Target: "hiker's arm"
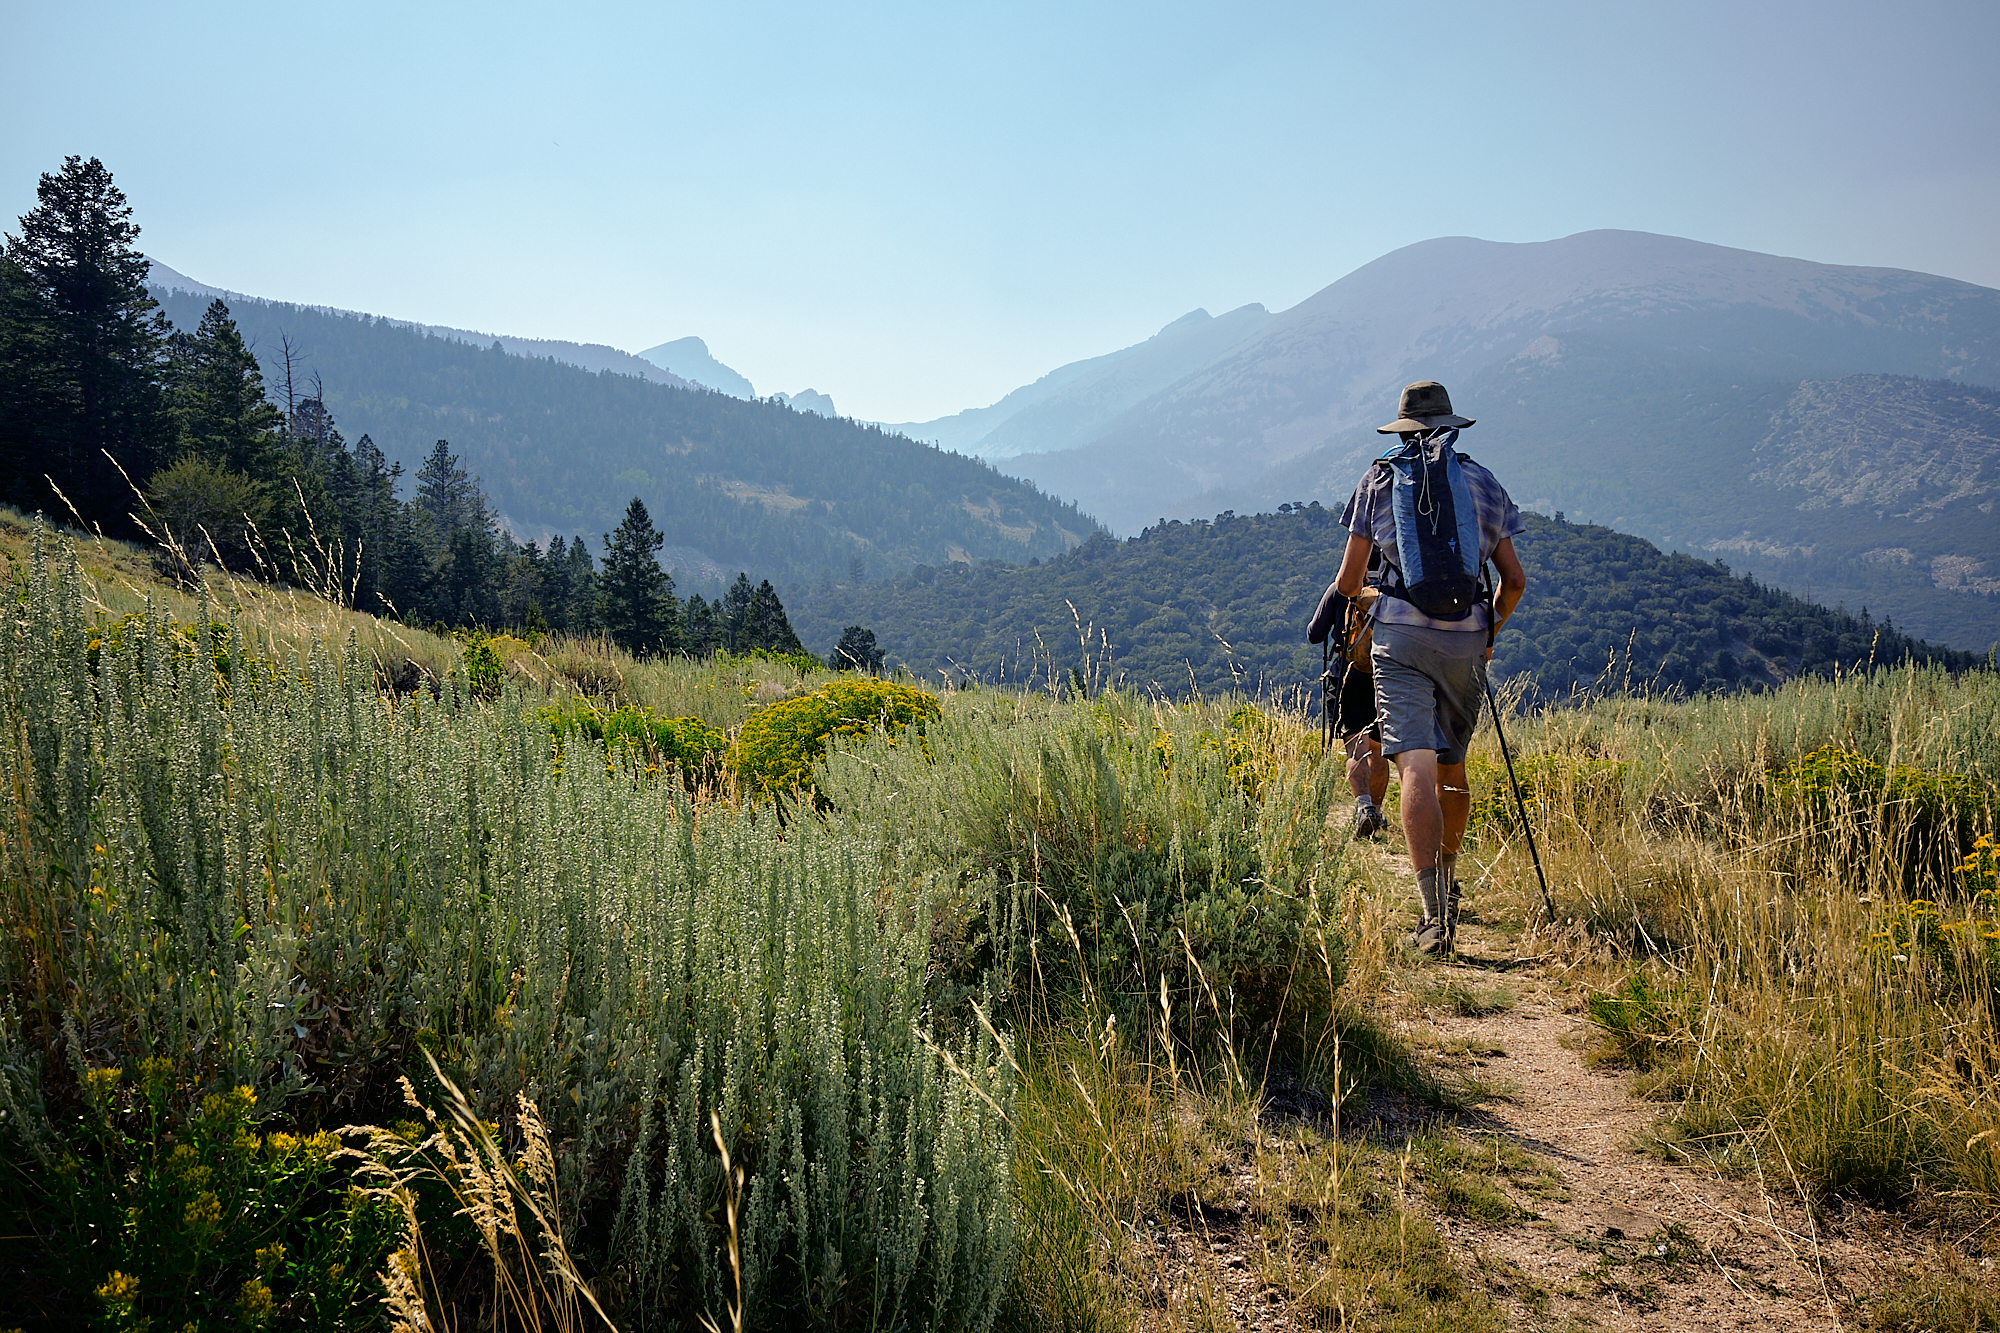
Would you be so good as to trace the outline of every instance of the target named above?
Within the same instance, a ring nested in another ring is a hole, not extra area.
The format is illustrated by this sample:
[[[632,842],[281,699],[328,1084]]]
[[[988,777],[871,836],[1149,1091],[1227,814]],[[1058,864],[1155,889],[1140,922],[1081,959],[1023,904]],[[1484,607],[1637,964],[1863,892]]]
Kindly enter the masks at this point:
[[[1500,576],[1500,585],[1494,600],[1494,629],[1496,633],[1513,612],[1524,594],[1527,583],[1526,576],[1510,537],[1501,541],[1494,551],[1492,560]]]
[[[1365,582],[1369,561],[1374,545],[1370,539],[1356,534],[1350,534],[1334,585],[1335,590],[1345,597],[1352,598],[1360,591]]]
[[[1307,627],[1307,643],[1314,645],[1324,644],[1336,620],[1344,619],[1347,601],[1331,583],[1324,593]]]

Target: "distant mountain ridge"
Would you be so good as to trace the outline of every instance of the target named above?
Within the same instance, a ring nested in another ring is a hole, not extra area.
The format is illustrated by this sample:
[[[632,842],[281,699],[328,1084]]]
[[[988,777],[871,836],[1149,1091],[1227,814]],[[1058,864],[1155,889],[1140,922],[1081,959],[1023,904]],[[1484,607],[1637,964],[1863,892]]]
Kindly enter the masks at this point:
[[[1344,535],[1332,508],[1287,506],[1285,512],[1168,523],[1121,542],[1102,535],[1057,559],[1029,567],[919,567],[891,581],[786,590],[785,602],[796,630],[815,648],[831,643],[844,624],[867,624],[894,661],[919,674],[1045,685],[1075,668],[1120,677],[1129,685],[1174,697],[1240,688],[1268,694],[1315,691],[1321,652],[1304,642],[1305,621],[1338,566]],[[1517,678],[1540,699],[1559,699],[1578,689],[1633,687],[1658,693],[1765,689],[1797,676],[1913,657],[1958,670],[1978,659],[1916,642],[1892,625],[1811,603],[1731,574],[1717,563],[1664,553],[1638,537],[1530,514],[1516,545],[1529,577],[1528,594],[1495,643],[1495,676]]]
[[[1391,418],[1400,385],[1423,377],[1445,381],[1460,411],[1479,420],[1460,445],[1496,469],[1522,502],[1611,525],[1670,547],[1718,554],[1800,594],[1885,609],[1929,637],[1980,651],[2000,638],[2000,578],[2000,538],[1978,462],[1994,432],[1976,394],[2000,386],[2000,291],[1905,270],[1828,265],[1639,232],[1601,231],[1522,245],[1449,237],[1408,246],[1363,266],[1290,309],[1257,319],[1221,353],[1079,433],[1036,413],[1092,369],[1136,350],[1066,367],[980,411],[973,447],[1128,534],[1164,518],[1346,499],[1364,463],[1388,443],[1373,428]],[[1893,484],[1933,498],[1927,510],[1902,514],[1882,489]],[[1891,431],[1903,416],[1925,424]]]
[[[742,399],[752,399],[757,396],[751,381],[716,359],[702,338],[690,336],[654,346],[637,354],[642,359],[690,382]]]
[[[1118,530],[1131,531],[1163,513],[1181,513],[1204,491],[1229,484],[1389,419],[1400,384],[1419,378],[1459,381],[1520,354],[1543,337],[1582,334],[1621,338],[1636,350],[1759,380],[1821,378],[1859,372],[1894,373],[2000,386],[2000,291],[1901,270],[1832,266],[1644,233],[1604,231],[1520,245],[1451,237],[1406,247],[1364,266],[1269,321],[1241,344],[1119,417],[1086,446],[1016,457],[1009,469],[1078,500]]]
[[[830,396],[809,388],[794,394],[777,393],[773,395],[774,400],[799,411],[814,413],[821,416],[831,418],[839,415]]]
[[[541,357],[587,370],[630,375],[656,383],[686,387],[687,381],[651,362],[606,345],[514,337],[409,321],[391,321],[395,325],[416,329],[434,336],[483,347],[497,343],[509,354],[526,357]],[[260,299],[198,283],[154,259],[148,285],[161,290],[222,299],[227,303]],[[336,314],[353,315],[361,313],[328,307],[311,307]]]
[[[1214,318],[1199,308],[1166,325],[1150,339],[1112,353],[1063,365],[1029,385],[1016,389],[989,407],[972,409],[930,422],[898,424],[888,427],[917,439],[934,440],[942,447],[991,459],[1086,445],[1122,413],[1250,337],[1271,317],[1262,305],[1251,304]]]
[[[1770,583],[1821,601],[1871,609],[1934,641],[1982,652],[2000,639],[2000,391],[1954,382],[1894,375],[1852,375],[1829,380],[1771,381],[1660,357],[1615,340],[1571,335],[1461,381],[1454,400],[1480,421],[1460,436],[1460,448],[1494,468],[1520,504],[1608,524],[1666,546],[1720,557]],[[1295,500],[1342,506],[1381,437],[1360,429],[1271,470],[1248,486],[1218,488],[1200,499],[1221,508],[1261,509]]]
[[[765,400],[743,401],[706,389],[579,367],[548,356],[511,354],[502,339],[480,345],[406,322],[236,296],[227,304],[271,383],[281,336],[290,336],[348,442],[368,433],[392,460],[412,471],[442,437],[477,477],[518,540],[581,535],[593,548],[619,521],[634,494],[644,500],[684,582],[711,592],[716,581],[741,569],[786,582],[859,574],[878,578],[921,562],[1048,558],[1088,537],[1096,526],[1074,508],[990,467],[875,428]],[[205,293],[159,287],[154,292],[177,327],[194,328],[211,298]]]

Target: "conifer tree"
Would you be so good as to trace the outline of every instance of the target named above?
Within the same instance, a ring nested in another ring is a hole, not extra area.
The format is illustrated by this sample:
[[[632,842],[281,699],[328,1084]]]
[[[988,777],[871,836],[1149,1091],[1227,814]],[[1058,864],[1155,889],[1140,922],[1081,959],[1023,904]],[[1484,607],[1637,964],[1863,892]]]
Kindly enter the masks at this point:
[[[711,605],[699,593],[690,595],[686,605],[683,635],[683,649],[688,656],[698,658],[711,657],[721,646],[721,625],[717,612],[721,603]]]
[[[745,637],[745,620],[754,592],[746,573],[740,572],[738,576],[719,601],[720,645],[723,650],[732,653],[747,652],[752,645]]]
[[[491,528],[492,513],[478,479],[470,475],[450,449],[448,441],[440,439],[417,473],[415,504],[428,521],[436,543],[441,551],[456,531],[468,528]]]
[[[655,529],[641,498],[634,496],[618,529],[605,537],[606,552],[599,582],[599,602],[601,622],[613,641],[637,657],[678,650],[680,646],[679,605],[674,596],[672,578],[658,565],[657,552],[664,546],[664,536]]]
[[[764,580],[755,589],[745,607],[740,637],[745,646],[741,651],[759,649],[790,655],[804,655],[806,650],[793,629],[775,590],[769,580]]]
[[[427,618],[458,626],[493,626],[500,622],[498,577],[500,561],[490,534],[482,528],[461,527],[451,532],[433,579],[425,612]]]
[[[828,657],[828,665],[837,669],[848,669],[876,674],[880,672],[886,655],[878,645],[873,631],[857,624],[845,627],[840,639]]]
[[[598,574],[592,556],[580,535],[572,535],[568,554],[571,594],[569,613],[573,633],[592,633],[600,628],[597,613],[597,586]]]
[[[0,248],[0,497],[33,509],[49,494],[42,474],[49,470],[39,430],[55,389],[47,352],[49,328],[29,274]]]
[[[397,502],[380,515],[375,532],[374,582],[372,590],[374,605],[363,609],[392,613],[407,620],[420,618],[428,605],[428,590],[434,576],[434,569],[418,533],[413,508]]]
[[[508,563],[504,585],[500,591],[500,608],[502,624],[547,628],[549,621],[543,604],[547,596],[545,573],[547,560],[536,542],[531,540]]]
[[[359,517],[359,533],[354,596],[356,608],[380,614],[394,598],[389,572],[392,550],[400,539],[408,544],[408,516],[394,493],[401,474],[401,464],[391,464],[369,435],[363,434],[351,454],[356,478],[356,507]],[[407,552],[394,552],[397,560],[408,560]]]
[[[550,616],[551,625],[573,634],[589,633],[598,628],[596,609],[596,574],[592,558],[581,536],[573,536],[564,551],[561,537],[553,538],[547,560],[550,578],[554,578],[557,567],[561,566],[560,591],[551,593],[545,612],[558,608],[561,617]]]
[[[134,499],[109,454],[141,485],[166,456],[171,430],[162,404],[161,371],[168,326],[145,287],[151,264],[135,245],[140,230],[131,220],[132,209],[100,160],[70,156],[60,172],[41,175],[35,208],[20,218],[20,233],[6,238],[8,300],[0,311],[14,327],[2,338],[12,358],[24,345],[33,349],[38,373],[12,393],[18,397],[0,440],[0,477],[9,485],[9,498],[41,509],[61,505],[41,477],[50,474],[86,518],[123,528]]]
[[[559,534],[552,537],[541,562],[542,596],[543,615],[552,629],[562,631],[572,631],[569,613],[572,596],[571,579],[566,540]]]
[[[195,333],[173,336],[168,371],[169,403],[181,451],[227,472],[237,473],[266,486],[278,482],[282,444],[278,429],[284,417],[267,399],[263,379],[257,361],[244,342],[224,301],[213,300]]]

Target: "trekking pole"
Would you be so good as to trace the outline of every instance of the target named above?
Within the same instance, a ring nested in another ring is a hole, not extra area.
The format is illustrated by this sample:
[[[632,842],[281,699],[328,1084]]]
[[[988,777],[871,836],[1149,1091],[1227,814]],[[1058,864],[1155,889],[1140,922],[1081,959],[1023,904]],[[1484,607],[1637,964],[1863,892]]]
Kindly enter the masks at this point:
[[[1485,683],[1485,688],[1518,811],[1536,872],[1545,908],[1552,926],[1557,923],[1557,918],[1522,795],[1506,740],[1496,700],[1489,677]]]
[[[1329,633],[1327,641],[1322,644],[1322,672],[1320,680],[1322,712],[1321,727],[1326,751],[1331,752],[1334,740],[1335,724],[1330,710],[1333,705],[1331,685],[1331,662],[1332,658],[1331,637]]]

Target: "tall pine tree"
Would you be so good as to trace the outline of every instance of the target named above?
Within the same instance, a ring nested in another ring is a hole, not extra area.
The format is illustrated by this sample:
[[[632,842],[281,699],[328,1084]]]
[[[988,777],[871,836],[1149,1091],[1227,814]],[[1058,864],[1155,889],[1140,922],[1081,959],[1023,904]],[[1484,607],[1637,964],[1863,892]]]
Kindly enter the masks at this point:
[[[717,613],[718,604],[712,605],[697,593],[689,597],[686,604],[683,637],[683,649],[688,656],[696,658],[709,658],[722,646],[721,626]]]
[[[739,637],[744,646],[739,651],[758,649],[790,655],[803,655],[806,651],[791,625],[773,585],[764,579],[752,593],[745,609]]]
[[[178,333],[172,338],[168,374],[170,410],[178,432],[178,449],[224,471],[245,475],[260,484],[275,485],[281,480],[283,441],[279,431],[284,415],[268,401],[259,365],[240,334],[224,301],[212,301],[195,334]]]
[[[441,552],[454,532],[467,528],[489,529],[493,521],[492,513],[478,479],[469,475],[457,456],[450,452],[449,441],[440,439],[416,475],[415,505],[428,520],[437,546]]]
[[[12,326],[0,339],[9,358],[31,348],[37,372],[9,395],[19,397],[0,433],[0,479],[14,502],[60,512],[61,503],[41,477],[51,477],[87,519],[123,529],[135,500],[119,468],[142,485],[169,450],[170,428],[160,392],[167,324],[145,287],[151,264],[135,245],[140,230],[131,220],[132,209],[100,160],[70,156],[60,172],[41,175],[35,208],[20,218],[20,232],[5,239],[8,297],[0,311]]]
[[[746,574],[741,572],[719,601],[718,619],[720,623],[720,648],[731,653],[746,653],[752,645],[745,636],[745,620],[755,591]]]
[[[642,501],[635,495],[618,530],[605,536],[606,552],[598,584],[601,623],[615,643],[638,657],[679,650],[679,609],[670,576],[658,566],[657,553],[664,544],[664,536],[656,530]]]

